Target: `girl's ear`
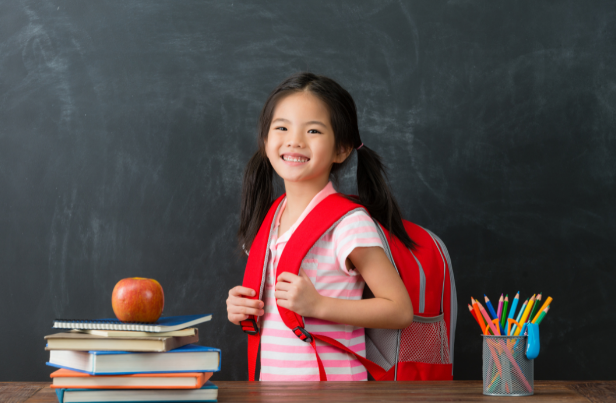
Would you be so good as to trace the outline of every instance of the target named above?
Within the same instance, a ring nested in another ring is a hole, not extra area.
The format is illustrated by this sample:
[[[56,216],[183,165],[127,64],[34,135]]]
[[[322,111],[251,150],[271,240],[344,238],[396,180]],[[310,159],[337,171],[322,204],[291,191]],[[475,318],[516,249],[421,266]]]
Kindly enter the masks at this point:
[[[348,158],[351,153],[353,148],[352,147],[348,147],[346,148],[341,148],[340,152],[337,154],[334,160],[334,162],[338,163],[342,163],[343,162]]]

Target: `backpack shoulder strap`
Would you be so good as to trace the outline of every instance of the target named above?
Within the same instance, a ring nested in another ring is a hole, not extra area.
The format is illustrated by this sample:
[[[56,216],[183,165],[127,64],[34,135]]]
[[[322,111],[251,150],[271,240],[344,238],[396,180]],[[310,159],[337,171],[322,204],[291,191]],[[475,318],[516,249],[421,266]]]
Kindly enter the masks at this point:
[[[253,289],[257,292],[253,299],[258,299],[264,272],[264,264],[268,251],[268,244],[271,234],[275,214],[279,206],[285,195],[283,194],[272,204],[251,246],[245,271],[242,286]]]
[[[266,259],[268,251],[268,245],[273,225],[273,221],[276,212],[285,195],[283,194],[271,206],[251,246],[242,286],[255,290],[255,296],[249,298],[254,299],[261,299],[261,292],[265,270]],[[256,316],[252,315],[245,320],[240,322],[243,331],[248,334],[248,353],[249,381],[255,381],[256,364],[260,340],[260,334],[256,320]]]
[[[328,196],[317,205],[313,209],[305,218],[291,236],[286,245],[278,263],[276,274],[276,278],[284,272],[289,272],[298,276],[302,261],[309,251],[322,235],[341,219],[350,211],[360,208],[365,209],[364,207],[347,199],[339,194],[333,194]],[[285,308],[279,306],[278,310],[285,324],[301,339],[309,342],[307,334],[303,333],[304,322],[301,316]],[[295,330],[299,327],[302,330]]]

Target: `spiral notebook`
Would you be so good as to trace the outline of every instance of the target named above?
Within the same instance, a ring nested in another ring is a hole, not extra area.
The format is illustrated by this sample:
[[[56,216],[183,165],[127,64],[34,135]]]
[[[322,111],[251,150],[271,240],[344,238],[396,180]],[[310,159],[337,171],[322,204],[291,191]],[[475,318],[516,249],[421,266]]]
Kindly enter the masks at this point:
[[[122,322],[116,319],[81,320],[69,319],[55,319],[53,328],[66,329],[85,329],[108,330],[138,331],[147,332],[168,332],[183,329],[189,327],[211,320],[212,314],[205,314],[203,315],[190,315],[162,317],[153,323],[132,323]]]

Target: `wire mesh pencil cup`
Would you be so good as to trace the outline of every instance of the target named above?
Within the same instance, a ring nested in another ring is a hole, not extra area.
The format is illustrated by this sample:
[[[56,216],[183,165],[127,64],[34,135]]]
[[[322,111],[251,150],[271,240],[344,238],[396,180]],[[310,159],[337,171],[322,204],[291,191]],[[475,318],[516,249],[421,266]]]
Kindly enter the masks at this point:
[[[526,353],[527,336],[501,336],[483,335],[483,394],[495,396],[526,396],[534,394],[534,360],[527,359]]]

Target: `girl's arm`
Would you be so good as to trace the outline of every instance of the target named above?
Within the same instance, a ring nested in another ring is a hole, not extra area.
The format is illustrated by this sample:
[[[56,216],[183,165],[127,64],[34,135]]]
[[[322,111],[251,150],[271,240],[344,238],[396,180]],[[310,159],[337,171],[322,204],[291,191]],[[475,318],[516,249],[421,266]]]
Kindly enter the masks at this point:
[[[350,300],[322,296],[316,290],[310,279],[301,271],[299,276],[286,272],[281,274],[278,278],[275,294],[278,301],[278,305],[291,310],[303,316],[361,327],[400,329],[407,327],[413,321],[413,307],[407,291],[400,277],[386,255],[383,249],[379,247],[357,247],[349,254],[349,258],[374,295],[374,299]]]

